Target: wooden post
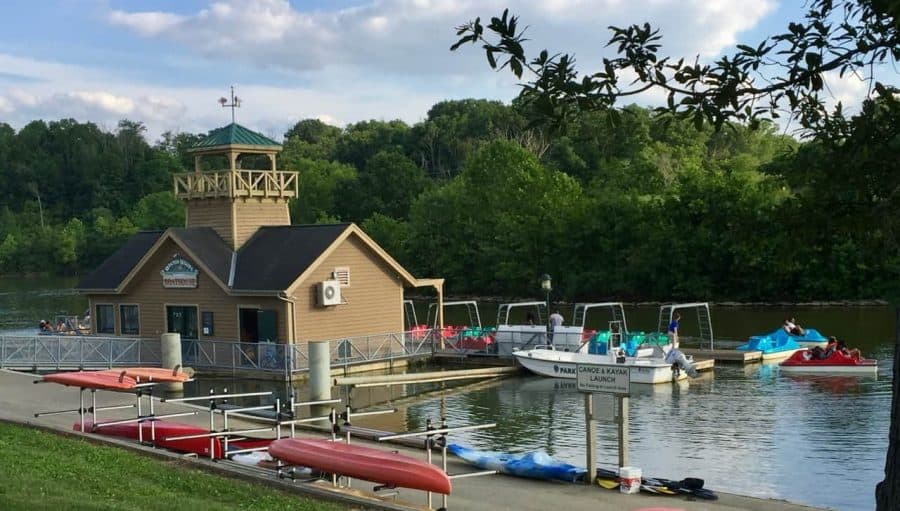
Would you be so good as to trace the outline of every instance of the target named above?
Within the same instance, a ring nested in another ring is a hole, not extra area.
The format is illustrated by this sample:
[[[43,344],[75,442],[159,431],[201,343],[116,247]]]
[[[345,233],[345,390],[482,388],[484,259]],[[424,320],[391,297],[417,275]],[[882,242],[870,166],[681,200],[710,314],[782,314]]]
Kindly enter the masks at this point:
[[[619,468],[628,466],[628,439],[629,419],[628,414],[629,400],[629,396],[618,396],[619,404],[618,434]]]
[[[584,484],[588,485],[592,485],[594,481],[596,470],[596,421],[594,420],[593,401],[592,394],[588,393],[583,393],[584,399],[586,426],[586,460],[587,472],[584,479]]]

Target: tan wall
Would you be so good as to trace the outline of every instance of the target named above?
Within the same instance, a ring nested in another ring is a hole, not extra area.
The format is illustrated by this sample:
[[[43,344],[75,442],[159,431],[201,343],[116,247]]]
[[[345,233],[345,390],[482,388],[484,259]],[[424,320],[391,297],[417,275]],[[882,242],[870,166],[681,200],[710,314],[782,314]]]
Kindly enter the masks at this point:
[[[199,227],[204,226],[213,228],[226,243],[233,247],[234,236],[232,222],[233,214],[232,207],[232,203],[230,199],[196,199],[186,201],[186,227]]]
[[[248,200],[237,200],[234,204],[234,210],[236,229],[235,246],[239,247],[256,232],[260,226],[271,226],[290,225],[289,209],[286,201],[281,200],[276,202],[272,199],[250,199]]]
[[[272,297],[235,297],[227,295],[206,273],[171,240],[167,240],[143,267],[126,288],[123,295],[88,295],[93,314],[95,305],[102,303],[139,305],[141,337],[155,337],[166,332],[165,305],[198,305],[198,323],[202,318],[202,311],[214,312],[214,336],[199,335],[199,339],[235,341],[239,339],[238,308],[242,307],[277,310],[277,332],[279,343],[289,340],[287,324],[289,309],[286,302]],[[198,287],[193,289],[169,289],[162,286],[161,270],[177,254],[190,261],[200,272],[198,276]],[[121,332],[120,318],[117,306],[116,311],[116,334]]]
[[[293,297],[296,302],[296,326],[297,338],[302,341],[331,339],[403,331],[403,318],[402,313],[403,287],[399,276],[363,243],[352,234],[295,290]],[[329,278],[336,267],[350,267],[350,286],[341,289],[344,304],[320,308],[316,303],[316,284]]]

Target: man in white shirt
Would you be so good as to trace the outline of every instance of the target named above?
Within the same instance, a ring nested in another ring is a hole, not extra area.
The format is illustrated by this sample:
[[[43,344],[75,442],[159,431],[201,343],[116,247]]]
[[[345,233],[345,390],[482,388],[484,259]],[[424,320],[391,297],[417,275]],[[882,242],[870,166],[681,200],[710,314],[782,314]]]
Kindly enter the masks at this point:
[[[554,313],[549,316],[549,321],[548,340],[550,345],[553,346],[553,335],[554,331],[563,324],[564,319],[557,309]]]

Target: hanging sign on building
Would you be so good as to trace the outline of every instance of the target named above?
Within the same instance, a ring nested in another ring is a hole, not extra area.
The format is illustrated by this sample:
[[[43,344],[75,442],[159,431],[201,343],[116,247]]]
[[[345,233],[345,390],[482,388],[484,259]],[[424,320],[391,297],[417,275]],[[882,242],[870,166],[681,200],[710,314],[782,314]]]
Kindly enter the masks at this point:
[[[188,261],[180,256],[176,256],[161,270],[162,282],[164,288],[196,288],[198,284],[198,270]]]

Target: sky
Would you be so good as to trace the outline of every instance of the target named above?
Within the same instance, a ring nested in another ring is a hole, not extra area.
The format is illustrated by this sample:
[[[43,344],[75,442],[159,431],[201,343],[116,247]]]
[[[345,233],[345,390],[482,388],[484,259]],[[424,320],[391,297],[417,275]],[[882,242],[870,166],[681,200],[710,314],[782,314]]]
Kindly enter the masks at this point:
[[[511,73],[491,71],[480,48],[472,45],[451,53],[448,48],[457,40],[454,28],[478,16],[489,19],[507,7],[530,29],[527,50],[534,54],[543,48],[575,54],[581,70],[595,69],[609,36],[606,26],[648,22],[662,29],[666,54],[711,60],[740,42],[757,43],[802,15],[802,0],[318,0],[4,0],[0,8],[0,120],[18,129],[32,120],[70,118],[93,122],[111,132],[122,118],[144,122],[151,143],[165,131],[203,133],[231,122],[231,112],[217,103],[233,85],[243,104],[236,112],[237,122],[277,139],[297,121],[312,117],[337,126],[369,119],[420,122],[434,103],[446,99],[485,98],[509,102],[519,92]],[[866,92],[864,83],[835,79],[831,89],[835,100],[857,104]],[[650,105],[660,99],[649,94],[637,102]]]

